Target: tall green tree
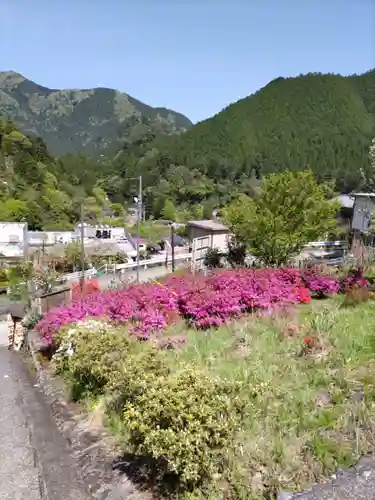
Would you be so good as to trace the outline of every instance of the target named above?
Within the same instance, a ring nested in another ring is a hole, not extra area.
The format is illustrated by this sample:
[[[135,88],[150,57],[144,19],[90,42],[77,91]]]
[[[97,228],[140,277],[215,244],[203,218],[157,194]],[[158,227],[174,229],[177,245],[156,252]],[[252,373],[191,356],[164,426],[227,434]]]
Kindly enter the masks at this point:
[[[318,184],[311,171],[296,172],[286,171],[279,174],[273,174],[263,179],[260,195],[254,198],[242,195],[224,211],[224,218],[236,237],[237,241],[244,243],[251,254],[260,259],[266,266],[285,265],[292,256],[299,253],[305,244],[321,238],[325,238],[327,234],[334,232],[336,228],[336,214],[339,207],[330,201],[333,193],[331,185],[325,184]]]
[[[75,241],[73,241],[73,242],[65,246],[64,251],[64,256],[67,262],[72,265],[74,269],[81,269],[81,247],[79,242]]]
[[[165,220],[170,220],[174,221],[176,218],[176,209],[172,201],[167,199],[165,202],[164,207],[162,211],[162,218]]]

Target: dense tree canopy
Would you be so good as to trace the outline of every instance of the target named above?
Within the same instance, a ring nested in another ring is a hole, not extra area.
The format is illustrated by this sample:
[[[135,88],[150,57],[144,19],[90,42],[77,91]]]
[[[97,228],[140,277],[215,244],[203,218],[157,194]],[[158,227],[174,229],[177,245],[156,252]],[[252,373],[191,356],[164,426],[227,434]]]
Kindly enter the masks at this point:
[[[69,229],[78,218],[80,202],[85,204],[95,215],[96,219],[101,215],[106,205],[110,204],[104,191],[95,184],[95,171],[86,159],[69,164],[69,161],[57,161],[50,156],[44,143],[38,138],[24,135],[10,122],[0,121],[0,220],[17,221],[26,220],[31,229]],[[93,177],[89,179],[89,175],[94,171]]]

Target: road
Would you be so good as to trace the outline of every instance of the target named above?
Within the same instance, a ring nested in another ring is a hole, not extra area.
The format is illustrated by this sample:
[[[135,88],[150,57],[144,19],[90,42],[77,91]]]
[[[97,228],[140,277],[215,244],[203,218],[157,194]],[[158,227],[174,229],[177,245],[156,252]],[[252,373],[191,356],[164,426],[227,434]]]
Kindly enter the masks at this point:
[[[150,280],[156,279],[171,273],[171,268],[166,269],[163,265],[146,269],[140,268],[140,282],[146,282]],[[118,279],[122,279],[125,281],[136,282],[136,278],[137,274],[135,270],[130,272],[126,272],[123,276],[119,273],[115,274],[117,275],[109,274],[104,275],[99,278],[99,282],[102,289],[107,288],[110,283],[114,278]]]
[[[77,475],[75,464],[70,454],[69,448],[67,443],[60,433],[52,418],[51,411],[43,396],[32,380],[30,373],[19,354],[7,350],[7,331],[6,324],[1,320],[0,325],[0,480],[0,500],[89,500]]]

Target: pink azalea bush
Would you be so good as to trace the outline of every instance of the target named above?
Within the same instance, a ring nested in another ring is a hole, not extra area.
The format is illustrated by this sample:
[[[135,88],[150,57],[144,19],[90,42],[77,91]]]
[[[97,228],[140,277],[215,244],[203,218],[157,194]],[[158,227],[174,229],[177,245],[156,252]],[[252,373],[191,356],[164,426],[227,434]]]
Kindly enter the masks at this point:
[[[194,327],[203,329],[221,325],[231,318],[255,311],[270,311],[275,305],[306,303],[310,300],[309,290],[315,293],[336,293],[339,289],[339,283],[333,279],[322,276],[304,273],[297,269],[241,269],[237,270],[221,270],[208,277],[188,274],[168,277],[162,284],[151,284],[133,285],[121,291],[112,291],[98,292],[78,299],[70,305],[54,309],[47,313],[37,325],[38,330],[47,343],[52,344],[54,336],[63,326],[74,323],[88,317],[103,318],[114,324],[127,324],[130,331],[141,339],[146,339],[182,318]]]
[[[324,275],[319,273],[314,269],[310,269],[303,271],[302,276],[307,288],[314,294],[321,297],[337,293],[340,291],[341,286],[340,281],[333,277]]]
[[[359,269],[352,269],[348,274],[342,281],[342,289],[344,292],[354,287],[363,288],[368,288],[370,284],[368,280],[365,278],[364,273],[362,268],[357,268]]]

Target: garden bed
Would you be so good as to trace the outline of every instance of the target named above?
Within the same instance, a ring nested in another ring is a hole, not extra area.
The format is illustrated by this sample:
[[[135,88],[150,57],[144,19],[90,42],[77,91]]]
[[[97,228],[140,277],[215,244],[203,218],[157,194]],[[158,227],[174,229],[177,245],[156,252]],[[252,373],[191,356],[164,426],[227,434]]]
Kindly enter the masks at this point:
[[[219,303],[212,292],[219,284],[215,281],[204,289],[189,289],[186,282],[169,283],[168,295],[146,287],[132,288],[132,298],[148,306],[152,292],[153,304],[161,303],[166,307],[156,309],[164,319],[150,330],[129,312],[129,302],[107,308],[107,320],[86,320],[88,303],[92,308],[94,298],[75,305],[74,314],[81,316],[72,320],[73,309],[65,316],[52,316],[59,325],[48,332],[60,348],[53,363],[70,384],[74,398],[106,407],[106,425],[110,428],[127,458],[126,472],[157,496],[182,498],[242,499],[267,498],[281,490],[298,491],[333,473],[339,467],[349,467],[365,454],[375,449],[374,428],[375,396],[375,302],[369,301],[356,307],[342,307],[342,296],[303,304],[308,282],[292,282],[283,275],[283,297],[287,292],[289,301],[269,301],[266,306],[238,311],[235,307],[242,304],[234,292],[240,290],[230,280],[230,276],[224,273],[226,294]],[[334,281],[310,275],[310,288],[320,296],[323,281],[327,291],[333,291]],[[129,320],[116,326],[116,316],[108,319],[108,311],[128,316]],[[281,297],[279,280],[273,282],[274,297]],[[271,278],[266,285],[258,285],[269,296]],[[226,316],[225,324],[219,311],[234,311]],[[183,307],[189,307],[190,314],[180,314]],[[151,342],[138,342],[138,337],[149,338]],[[40,326],[45,335],[47,326],[45,322]],[[194,300],[184,303],[188,293]],[[259,291],[257,300],[266,298]],[[242,290],[249,290],[242,280]]]
[[[335,278],[323,275],[313,270],[286,269],[244,269],[217,272],[208,277],[188,274],[168,277],[161,282],[130,286],[121,291],[109,291],[101,293],[92,293],[77,300],[70,306],[52,310],[38,325],[38,329],[47,343],[53,343],[54,335],[65,325],[72,324],[86,317],[105,317],[110,323],[127,324],[131,333],[143,339],[147,339],[156,335],[179,319],[185,320],[188,325],[201,329],[219,326],[226,323],[229,319],[241,317],[249,313],[272,311],[276,305],[289,305],[309,302],[312,295],[322,297],[340,291],[340,281]]]

